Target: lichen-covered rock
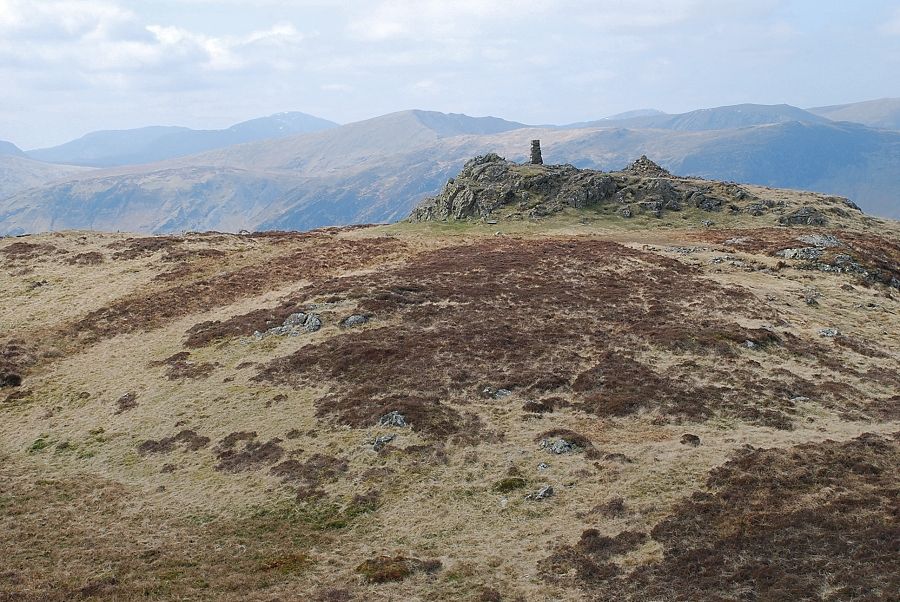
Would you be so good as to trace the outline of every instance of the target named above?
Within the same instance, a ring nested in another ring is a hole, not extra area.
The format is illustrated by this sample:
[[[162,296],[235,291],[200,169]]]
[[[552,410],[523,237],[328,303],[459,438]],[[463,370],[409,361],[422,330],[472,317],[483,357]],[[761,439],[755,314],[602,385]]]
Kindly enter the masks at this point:
[[[827,224],[827,218],[819,211],[811,207],[804,206],[788,214],[781,216],[778,221],[783,225],[804,225],[823,226]]]

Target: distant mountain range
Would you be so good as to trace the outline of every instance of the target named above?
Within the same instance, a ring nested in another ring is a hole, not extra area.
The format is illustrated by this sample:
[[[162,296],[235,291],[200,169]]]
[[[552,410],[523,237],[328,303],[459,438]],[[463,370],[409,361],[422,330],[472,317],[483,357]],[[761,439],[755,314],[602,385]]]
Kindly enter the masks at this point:
[[[164,232],[185,230],[306,229],[327,225],[402,219],[423,196],[435,192],[472,156],[494,151],[520,162],[526,158],[531,138],[542,139],[545,161],[611,170],[621,168],[643,153],[675,173],[775,186],[807,189],[850,197],[870,213],[900,218],[900,131],[832,120],[821,114],[785,105],[737,105],[670,115],[648,110],[583,124],[535,127],[491,117],[480,118],[424,111],[405,111],[319,131],[279,137],[267,117],[268,138],[146,164],[123,165],[135,152],[115,156],[114,145],[107,145],[106,161],[117,166],[103,169],[71,168],[10,156],[0,158],[0,234],[79,228]],[[150,132],[139,130],[145,149],[184,131],[162,133],[156,127]],[[881,108],[856,107],[858,115],[887,116],[886,101],[876,101]],[[28,178],[12,176],[15,169],[31,170]],[[844,106],[839,114],[852,115],[853,106]],[[38,165],[48,173],[35,172]]]
[[[900,129],[900,98],[887,98],[876,100],[840,105],[820,107],[809,109],[811,113],[836,121],[845,121],[859,123],[871,127],[889,129]]]
[[[0,156],[15,156],[22,157],[26,156],[24,152],[11,142],[0,140]]]
[[[33,150],[26,153],[30,158],[47,162],[97,167],[106,167],[147,163],[179,157],[237,144],[267,139],[274,139],[338,127],[336,123],[303,113],[292,112],[278,114],[243,122],[222,130],[194,130],[182,127],[156,126],[127,130],[116,130],[93,132],[73,141],[55,147]]]

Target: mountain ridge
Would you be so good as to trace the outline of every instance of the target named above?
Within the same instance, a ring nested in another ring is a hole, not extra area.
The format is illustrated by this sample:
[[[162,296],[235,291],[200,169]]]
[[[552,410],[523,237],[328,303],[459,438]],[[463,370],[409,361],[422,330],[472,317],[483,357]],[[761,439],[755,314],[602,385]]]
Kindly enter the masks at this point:
[[[220,130],[196,130],[179,126],[154,126],[125,130],[107,130],[88,133],[80,138],[58,146],[28,151],[28,156],[41,161],[97,167],[112,167],[142,164],[166,160],[236,144],[318,131],[339,126],[333,122],[301,112],[286,112],[245,121]]]

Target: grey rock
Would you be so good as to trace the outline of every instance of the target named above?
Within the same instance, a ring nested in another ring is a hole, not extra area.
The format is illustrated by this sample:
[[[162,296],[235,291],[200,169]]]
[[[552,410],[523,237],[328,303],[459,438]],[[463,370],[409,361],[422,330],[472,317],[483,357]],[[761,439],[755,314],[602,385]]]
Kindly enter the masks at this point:
[[[680,442],[683,444],[693,446],[695,447],[700,445],[701,441],[700,437],[689,433],[685,433],[681,438]]]
[[[542,441],[540,445],[542,449],[545,449],[552,453],[559,455],[563,454],[574,453],[581,450],[580,447],[564,439],[560,438],[555,440],[546,439]]]
[[[546,499],[552,497],[555,493],[553,487],[549,485],[545,485],[535,492],[528,494],[525,499],[528,500],[538,501]]]
[[[827,218],[819,211],[811,207],[802,207],[792,212],[782,216],[778,220],[781,225],[807,225],[822,226],[827,224]]]
[[[814,234],[810,234],[797,237],[800,241],[818,248],[829,248],[842,246],[844,244],[838,239],[832,235]]]
[[[756,216],[760,216],[764,214],[767,210],[767,206],[763,203],[751,203],[744,207],[743,211],[751,215]]]
[[[538,470],[543,471],[547,470],[551,467],[547,464],[542,462],[537,466]]]
[[[385,447],[389,443],[395,439],[395,435],[390,434],[377,437],[373,443],[373,447],[374,451],[379,451]]]
[[[284,321],[282,325],[290,327],[299,326],[303,325],[307,318],[307,314],[300,312],[290,314]]]
[[[408,426],[404,415],[397,411],[391,411],[380,418],[378,422],[379,426],[405,427]]]
[[[620,210],[620,214],[624,217],[629,218],[633,217],[633,213],[631,209],[628,207],[624,207]]]
[[[315,332],[319,330],[322,326],[322,320],[318,315],[314,314],[308,314],[304,322],[303,326],[306,331],[311,332]]]
[[[704,220],[701,222],[703,226],[708,228],[709,227],[713,226],[715,222],[714,222],[710,220]]]
[[[787,259],[810,260],[814,260],[820,258],[824,252],[822,248],[812,247],[804,247],[802,248],[790,248],[781,250],[776,252],[776,256],[782,257]]]
[[[841,333],[837,328],[827,328],[821,329],[817,332],[820,336],[830,338],[837,337],[841,335]]]
[[[747,340],[742,343],[742,346],[748,349],[753,349],[757,347],[757,344],[752,341],[748,340]]]
[[[369,321],[369,317],[365,315],[359,314],[353,314],[343,320],[340,324],[343,328],[344,327],[348,328],[365,324]]]

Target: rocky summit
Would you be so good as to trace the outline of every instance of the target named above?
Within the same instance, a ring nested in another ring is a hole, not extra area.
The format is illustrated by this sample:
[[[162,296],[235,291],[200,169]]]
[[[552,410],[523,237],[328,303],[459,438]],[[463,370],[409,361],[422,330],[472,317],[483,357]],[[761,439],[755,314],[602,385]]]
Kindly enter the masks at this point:
[[[758,196],[741,185],[695,178],[676,177],[643,155],[622,171],[608,172],[578,168],[572,165],[553,165],[517,164],[492,153],[469,160],[457,177],[449,181],[438,195],[425,200],[413,210],[409,218],[411,222],[498,218],[507,219],[535,219],[570,209],[596,208],[614,211],[626,219],[642,213],[658,218],[667,213],[695,209],[712,214],[722,212],[755,216],[773,213],[793,223],[824,225],[828,218],[819,211],[806,206],[797,215],[787,215],[785,201]],[[859,212],[859,208],[846,199],[829,197],[840,215],[846,216],[848,211]]]

